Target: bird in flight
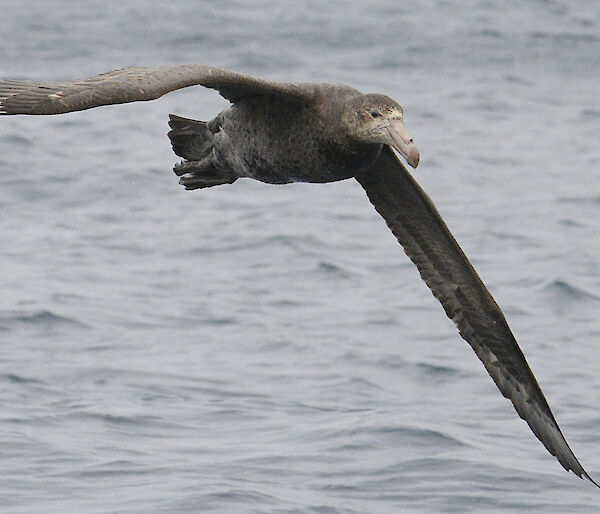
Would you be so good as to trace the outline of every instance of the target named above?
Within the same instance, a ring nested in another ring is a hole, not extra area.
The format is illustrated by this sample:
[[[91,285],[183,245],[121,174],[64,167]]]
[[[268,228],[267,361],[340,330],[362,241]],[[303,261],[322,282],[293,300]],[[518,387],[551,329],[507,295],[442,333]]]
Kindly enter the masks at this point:
[[[380,94],[364,94],[349,86],[333,84],[275,82],[197,63],[161,67],[135,67],[62,83],[40,83],[0,79],[0,115],[51,115],[83,110],[105,105],[152,100],[177,89],[198,85],[217,90],[232,105],[208,123],[171,115],[169,136],[174,152],[185,160],[173,167],[181,184],[189,190],[228,184],[245,177],[273,184],[300,182],[326,183],[351,178],[356,179],[418,270],[422,278],[483,364],[502,394],[511,401],[520,417],[525,420],[535,435],[565,469],[598,485],[582,467],[565,439],[537,382],[500,309],[447,227],[436,208],[396,155],[395,149],[413,169],[419,163],[419,151],[405,127],[402,107],[395,100]]]

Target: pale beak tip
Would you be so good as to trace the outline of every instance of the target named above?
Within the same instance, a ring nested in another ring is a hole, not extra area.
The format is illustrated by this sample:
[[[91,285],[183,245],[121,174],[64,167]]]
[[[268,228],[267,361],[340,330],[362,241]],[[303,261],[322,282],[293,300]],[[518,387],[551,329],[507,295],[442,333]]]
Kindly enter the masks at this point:
[[[386,143],[391,145],[393,147],[403,156],[406,161],[412,168],[416,168],[418,166],[420,159],[420,154],[412,138],[405,128],[402,119],[393,119],[387,128]]]
[[[412,168],[416,168],[418,165],[420,161],[420,155],[415,145],[410,145],[408,151],[405,156],[407,162]]]

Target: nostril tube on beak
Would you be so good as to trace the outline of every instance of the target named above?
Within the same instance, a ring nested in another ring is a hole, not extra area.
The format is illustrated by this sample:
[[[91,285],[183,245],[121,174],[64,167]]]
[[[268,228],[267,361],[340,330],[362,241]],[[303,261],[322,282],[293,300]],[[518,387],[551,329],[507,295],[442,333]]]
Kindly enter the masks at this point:
[[[392,120],[390,124],[387,128],[387,132],[389,137],[388,143],[396,149],[406,160],[409,165],[414,168],[418,165],[420,158],[419,152],[414,142],[414,140],[407,131],[402,120],[398,119],[399,120]]]

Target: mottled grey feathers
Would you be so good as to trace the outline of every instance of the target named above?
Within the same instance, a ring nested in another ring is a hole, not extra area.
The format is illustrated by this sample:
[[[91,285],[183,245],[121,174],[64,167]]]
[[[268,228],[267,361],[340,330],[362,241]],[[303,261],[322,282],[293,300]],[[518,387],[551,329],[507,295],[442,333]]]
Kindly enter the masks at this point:
[[[0,114],[57,114],[88,109],[104,105],[153,100],[169,92],[186,87],[199,85],[218,90],[223,97],[234,102],[245,96],[255,94],[264,94],[284,96],[291,101],[302,101],[311,91],[311,85],[273,82],[218,68],[195,64],[185,64],[155,68],[134,67],[111,72],[88,78],[59,83],[35,83],[24,81],[0,80]]]
[[[500,309],[449,231],[434,206],[389,147],[367,143],[347,146],[347,141],[334,141],[343,107],[352,102],[369,104],[386,97],[379,95],[358,97],[359,91],[343,85],[278,83],[203,65],[189,64],[154,68],[138,67],[115,71],[94,77],[55,84],[0,80],[0,114],[56,114],[87,109],[103,105],[152,100],[177,89],[197,85],[215,89],[236,106],[208,123],[171,115],[169,136],[176,154],[186,159],[173,169],[188,190],[234,182],[241,175],[273,183],[296,181],[323,182],[355,176],[374,205],[419,271],[421,276],[482,362],[503,395],[511,400],[518,413],[528,424],[535,435],[566,469],[593,482],[570,449]],[[232,163],[240,163],[246,174],[227,174],[227,167],[236,168]],[[368,162],[370,167],[358,167],[357,162]],[[268,140],[255,140],[267,134]],[[229,138],[236,141],[228,146]]]

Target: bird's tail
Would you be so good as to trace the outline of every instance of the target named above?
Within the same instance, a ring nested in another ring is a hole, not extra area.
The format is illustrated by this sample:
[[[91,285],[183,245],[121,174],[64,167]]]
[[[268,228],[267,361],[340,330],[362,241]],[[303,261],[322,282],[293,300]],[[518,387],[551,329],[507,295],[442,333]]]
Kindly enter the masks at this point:
[[[212,141],[213,135],[207,126],[206,122],[189,119],[171,114],[169,116],[169,125],[171,129],[168,133],[174,153],[179,156],[191,161],[201,160],[208,155],[212,148]]]
[[[209,130],[206,122],[184,118],[171,114],[169,122],[171,129],[168,133],[175,154],[186,159],[174,167],[175,174],[180,177],[180,183],[188,190],[210,187],[217,185],[233,183],[238,177],[223,172],[215,166],[212,150],[213,133]]]

